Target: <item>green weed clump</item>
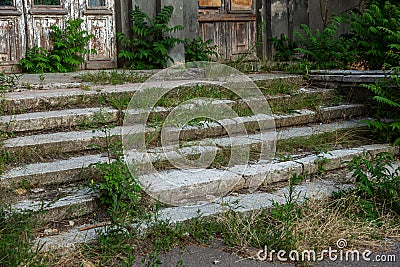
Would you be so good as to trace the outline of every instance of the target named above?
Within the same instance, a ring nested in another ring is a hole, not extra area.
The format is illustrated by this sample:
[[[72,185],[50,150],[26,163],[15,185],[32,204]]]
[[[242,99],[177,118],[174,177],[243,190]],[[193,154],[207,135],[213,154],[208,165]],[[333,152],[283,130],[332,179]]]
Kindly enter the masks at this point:
[[[132,13],[132,20],[134,25],[132,29],[134,36],[131,40],[120,32],[117,36],[119,41],[121,42],[125,49],[119,52],[118,57],[127,60],[130,64],[131,68],[136,69],[148,69],[165,68],[168,61],[174,62],[173,61],[169,54],[170,49],[176,45],[182,43],[182,40],[168,35],[184,29],[182,25],[177,25],[173,27],[169,27],[168,25],[173,13],[174,8],[171,6],[164,6],[162,10],[152,19],[137,6],[136,5]]]
[[[87,33],[89,32],[80,29],[83,19],[77,19],[75,20],[67,20],[65,29],[62,29],[54,25],[49,28],[52,30],[51,38],[53,46],[52,50],[48,51],[41,47],[35,47],[28,49],[25,57],[19,61],[19,66],[22,71],[30,73],[61,72],[70,72],[78,70],[79,65],[85,62],[85,55],[96,52],[95,50],[91,50],[86,48],[89,42],[94,36]]]
[[[0,266],[46,266],[43,259],[39,253],[40,245],[34,245],[32,242],[33,232],[35,228],[35,221],[32,216],[32,214],[26,213],[20,213],[12,212],[9,207],[0,206]]]
[[[398,217],[400,216],[400,167],[396,169],[392,169],[392,163],[394,159],[393,155],[389,153],[380,153],[370,160],[367,154],[360,156],[354,158],[348,165],[350,171],[354,171],[353,175],[357,186],[355,193],[358,197],[358,206],[360,210],[360,215],[365,218],[375,222],[387,214],[392,214]]]

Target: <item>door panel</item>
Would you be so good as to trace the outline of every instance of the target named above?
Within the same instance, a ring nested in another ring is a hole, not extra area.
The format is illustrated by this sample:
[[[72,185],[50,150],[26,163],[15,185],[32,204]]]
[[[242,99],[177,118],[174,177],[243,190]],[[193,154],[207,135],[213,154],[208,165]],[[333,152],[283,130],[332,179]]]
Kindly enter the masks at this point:
[[[200,0],[199,2],[199,6],[206,7],[221,7],[222,3],[222,0]]]
[[[223,33],[221,31],[223,28],[223,23],[221,22],[210,22],[208,23],[204,23],[200,24],[201,26],[201,36],[203,40],[207,40],[211,39],[212,40],[211,45],[217,45],[217,51],[218,55],[225,55],[226,53],[227,52],[223,49],[227,48],[222,43],[226,40],[221,38],[222,35],[223,37]]]
[[[249,59],[256,59],[256,52],[253,48],[256,41],[256,21],[254,1],[252,0],[221,0],[221,8],[204,8],[199,9],[199,14],[198,18],[200,27],[201,34],[200,36],[205,40],[212,39],[214,44],[218,45],[218,52],[220,55],[220,59],[225,60],[234,59],[245,53],[249,55]],[[210,1],[200,1],[198,5],[205,4],[211,4]],[[228,6],[228,9],[223,8]]]
[[[0,71],[9,71],[13,65],[14,65],[22,58],[25,48],[25,44],[24,17],[22,14],[23,5],[21,0],[0,0]]]
[[[234,11],[252,11],[253,1],[251,0],[231,0],[231,10]]]
[[[18,58],[17,43],[18,45],[17,38],[17,34],[18,30],[17,27],[16,18],[9,18],[7,19],[1,19],[0,22],[0,57],[2,62],[9,61],[16,61]]]
[[[51,31],[50,27],[54,25],[64,29],[66,20],[70,18],[69,13],[70,8],[65,0],[24,0],[27,8],[27,12],[26,16],[27,22],[27,41],[28,47],[32,47],[37,46],[41,47],[47,50],[51,50],[52,44],[50,41],[50,35]]]
[[[84,19],[87,31],[95,37],[89,41],[89,47],[96,50],[96,54],[91,54],[87,56],[86,68],[89,69],[108,68],[112,68],[116,67],[116,61],[117,53],[116,55],[115,30],[115,25],[114,23],[115,19],[114,2],[110,0],[79,0],[79,6],[80,12],[76,12]]]

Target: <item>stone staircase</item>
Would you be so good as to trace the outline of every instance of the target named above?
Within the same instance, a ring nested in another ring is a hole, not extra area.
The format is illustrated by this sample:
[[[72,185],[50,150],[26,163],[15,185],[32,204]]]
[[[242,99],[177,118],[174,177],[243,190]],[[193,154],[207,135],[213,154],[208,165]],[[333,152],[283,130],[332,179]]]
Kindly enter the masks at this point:
[[[225,199],[240,199],[248,209],[267,207],[274,198],[283,201],[284,186],[276,186],[296,174],[306,174],[309,178],[302,186],[306,188],[307,195],[328,194],[343,187],[343,179],[330,178],[313,181],[310,177],[321,173],[321,158],[326,159],[323,168],[328,173],[345,167],[344,162],[364,152],[375,154],[386,150],[398,154],[398,149],[387,144],[361,143],[357,146],[332,146],[330,150],[320,154],[297,150],[281,159],[277,156],[268,160],[253,158],[246,162],[235,162],[222,167],[213,166],[196,172],[195,168],[178,169],[168,161],[199,156],[205,153],[220,155],[229,150],[237,148],[260,154],[260,146],[267,144],[259,123],[273,119],[276,129],[277,146],[289,140],[331,134],[345,135],[348,131],[356,134],[366,131],[359,119],[366,119],[367,110],[363,104],[332,100],[338,97],[333,85],[337,80],[327,81],[327,74],[318,73],[310,76],[310,86],[302,86],[290,94],[265,95],[271,106],[287,105],[296,98],[322,99],[318,107],[305,106],[286,114],[252,114],[211,123],[201,122],[181,129],[179,137],[185,140],[185,145],[178,148],[159,147],[160,136],[156,125],[145,129],[143,135],[154,136],[146,153],[139,152],[129,155],[140,171],[140,181],[147,181],[152,196],[161,195],[172,205],[205,204],[198,199],[212,202],[195,208],[185,207],[166,207],[161,213],[171,221],[181,221],[195,217],[199,208],[207,215],[220,212],[221,200],[212,201],[219,196],[222,185],[229,189]],[[4,113],[0,118],[0,130],[9,134],[2,144],[3,157],[7,159],[0,181],[2,196],[1,201],[11,205],[12,209],[39,211],[42,225],[84,217],[98,210],[97,193],[88,189],[88,183],[99,176],[92,166],[99,162],[104,163],[112,161],[103,150],[110,143],[120,141],[123,135],[123,119],[126,112],[124,108],[112,103],[111,99],[130,99],[140,88],[140,84],[108,85],[103,86],[83,84],[78,81],[53,89],[49,83],[42,89],[24,89],[6,93],[4,101]],[[39,240],[55,244],[86,241],[95,238],[95,231],[83,233],[77,230],[80,226],[74,225],[64,232]],[[253,74],[250,79],[260,82],[275,79],[300,79],[291,75]],[[157,107],[150,112],[151,116],[163,119],[172,111],[174,107]],[[228,136],[225,128],[234,128],[240,122],[246,129],[246,133]],[[242,106],[241,100],[221,99],[210,104],[216,106],[222,103],[234,107]],[[148,112],[141,110],[128,110],[130,116],[143,117]],[[359,74],[354,74],[358,81],[362,81]],[[150,163],[155,169],[148,168]],[[261,99],[252,99],[256,102]],[[161,182],[160,175],[164,178]]]

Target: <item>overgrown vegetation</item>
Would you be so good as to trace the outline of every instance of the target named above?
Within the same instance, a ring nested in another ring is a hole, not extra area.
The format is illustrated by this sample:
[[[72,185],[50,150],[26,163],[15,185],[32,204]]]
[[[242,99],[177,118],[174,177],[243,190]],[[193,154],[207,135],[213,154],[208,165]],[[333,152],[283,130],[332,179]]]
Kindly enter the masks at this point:
[[[285,34],[281,34],[280,38],[274,37],[271,39],[273,46],[275,49],[274,59],[277,61],[288,61],[292,60],[296,52],[295,49],[298,47],[297,42],[291,41],[290,42],[288,38]]]
[[[358,214],[363,218],[372,221],[378,221],[385,216],[390,215],[400,218],[400,167],[393,169],[391,164],[394,160],[394,156],[389,153],[381,153],[370,159],[369,155],[367,154],[353,158],[348,165],[350,171],[354,171],[353,176],[355,180],[357,188],[354,193],[358,198],[357,205],[360,211]]]
[[[54,25],[49,28],[52,30],[51,37],[51,43],[53,44],[53,48],[49,51],[45,50],[44,48],[35,46],[35,47],[28,49],[25,58],[19,61],[19,66],[22,71],[30,73],[61,72],[67,72],[76,71],[81,64],[85,62],[85,58],[87,54],[93,53],[97,52],[86,48],[89,42],[94,36],[89,34],[84,30],[79,30],[83,21],[82,19],[77,19],[75,20],[67,20],[65,29],[62,29]]]
[[[400,8],[397,3],[388,1],[380,1],[372,0],[367,3],[365,10],[362,11],[354,10],[347,14],[336,15],[331,18],[322,31],[317,30],[314,32],[305,24],[301,25],[302,32],[296,32],[296,42],[299,47],[295,47],[294,43],[288,42],[286,36],[282,36],[280,39],[274,38],[273,43],[277,51],[277,57],[286,61],[297,60],[292,57],[297,50],[302,56],[299,64],[303,69],[303,74],[305,68],[322,69],[327,69],[331,68],[338,69],[358,68],[379,69],[384,69],[388,66],[397,66],[399,61],[393,54],[399,53],[400,12]],[[339,27],[343,25],[349,26],[349,33],[339,35]]]
[[[201,61],[210,61],[213,57],[217,59],[218,55],[217,50],[216,52],[217,46],[215,45],[211,45],[212,41],[211,39],[205,41],[204,42],[202,38],[198,37],[199,38],[195,38],[192,40],[186,38],[184,42],[185,50],[185,58],[186,62]]]
[[[348,57],[351,53],[343,37],[337,38],[337,32],[340,25],[343,21],[342,17],[336,16],[330,22],[321,32],[317,29],[314,35],[308,25],[302,24],[301,27],[304,31],[306,35],[297,34],[298,40],[302,47],[295,49],[302,53],[306,60],[317,63],[319,68],[323,69],[338,68],[345,68],[351,61],[352,56]]]
[[[386,142],[391,142],[395,145],[400,145],[400,71],[400,67],[398,67],[393,69],[393,74],[384,80],[375,82],[375,84],[366,85],[364,86],[374,93],[374,100],[376,104],[374,108],[375,112],[375,118],[378,120],[369,120],[365,122],[370,126],[375,129],[375,134],[382,140]]]
[[[118,35],[118,39],[126,49],[119,52],[118,57],[128,60],[132,69],[148,69],[165,68],[168,61],[174,62],[173,61],[169,54],[170,49],[176,45],[182,43],[181,39],[173,37],[170,34],[183,30],[183,26],[181,25],[170,27],[168,25],[173,13],[174,8],[171,6],[164,6],[162,10],[152,19],[137,6],[136,5],[132,13],[132,17],[133,25],[132,29],[134,37],[130,39],[120,32]]]
[[[128,83],[141,83],[146,81],[149,76],[144,74],[140,74],[132,70],[116,70],[106,71],[102,70],[104,71],[92,72],[94,73],[88,72],[79,76],[80,79],[84,82],[88,82],[105,85],[106,84],[110,84],[114,85]]]
[[[20,213],[12,212],[9,207],[1,205],[0,208],[0,266],[46,266],[43,262],[43,257],[38,252],[40,245],[34,245],[32,242],[32,233],[35,228],[35,221],[30,213]]]

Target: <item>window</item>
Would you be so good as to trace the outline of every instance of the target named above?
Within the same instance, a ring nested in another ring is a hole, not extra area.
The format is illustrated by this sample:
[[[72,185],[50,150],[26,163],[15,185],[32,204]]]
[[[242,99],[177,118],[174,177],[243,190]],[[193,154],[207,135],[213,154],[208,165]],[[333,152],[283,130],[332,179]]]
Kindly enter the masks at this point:
[[[105,0],[88,0],[88,6],[91,7],[96,7],[105,6]]]
[[[13,6],[13,0],[0,0],[0,6]]]
[[[60,5],[60,0],[34,0],[34,5]]]

